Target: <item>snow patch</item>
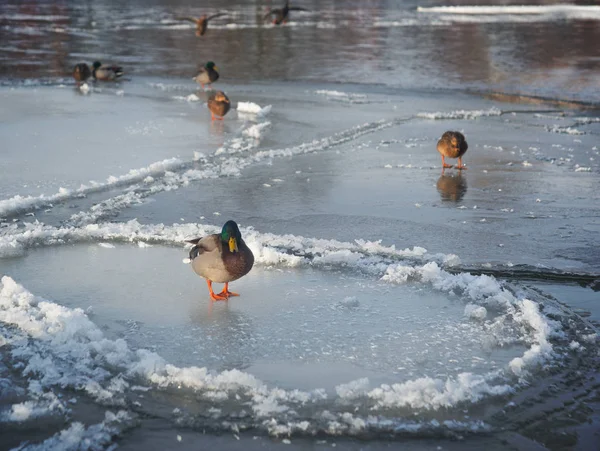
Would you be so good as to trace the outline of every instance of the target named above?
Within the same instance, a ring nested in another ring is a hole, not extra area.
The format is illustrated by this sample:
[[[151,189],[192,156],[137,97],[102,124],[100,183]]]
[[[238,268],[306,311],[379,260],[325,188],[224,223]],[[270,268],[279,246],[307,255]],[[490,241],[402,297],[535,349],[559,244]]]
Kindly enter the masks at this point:
[[[435,120],[448,119],[476,119],[481,117],[494,116],[499,116],[503,114],[501,110],[495,107],[493,107],[487,110],[457,110],[449,112],[421,112],[417,113],[417,117],[422,118]]]
[[[246,115],[254,115],[258,116],[263,117],[269,114],[273,106],[269,105],[264,107],[252,102],[238,102],[237,111]]]

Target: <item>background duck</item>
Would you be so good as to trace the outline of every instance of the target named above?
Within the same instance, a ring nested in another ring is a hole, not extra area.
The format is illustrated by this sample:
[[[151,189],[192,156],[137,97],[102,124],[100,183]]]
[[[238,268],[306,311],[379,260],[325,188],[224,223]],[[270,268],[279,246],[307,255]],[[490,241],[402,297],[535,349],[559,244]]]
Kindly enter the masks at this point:
[[[282,8],[275,8],[270,10],[264,17],[265,19],[271,16],[275,16],[272,23],[278,25],[282,23],[287,23],[289,16],[289,11],[294,10],[304,11],[308,11],[307,9],[299,7],[290,7],[289,4],[289,0],[288,0]]]
[[[196,77],[194,77],[194,80],[201,85],[203,89],[205,84],[211,84],[217,81],[219,77],[218,68],[213,61],[209,61],[200,70]]]
[[[217,91],[208,98],[207,105],[211,113],[211,120],[222,120],[229,110],[231,106],[229,98],[221,91]]]
[[[205,14],[198,18],[188,17],[176,17],[175,20],[188,21],[192,22],[196,24],[196,30],[195,34],[199,37],[204,35],[206,32],[208,24],[208,21],[214,18],[227,15],[227,13],[219,13],[208,16]]]
[[[254,256],[242,238],[238,227],[235,221],[229,220],[224,225],[220,234],[213,234],[208,236],[187,241],[195,246],[188,252],[192,267],[197,274],[206,279],[211,299],[216,300],[226,300],[231,296],[239,296],[239,294],[228,291],[228,284],[246,275],[253,268]],[[225,283],[223,290],[216,295],[212,288],[212,282]]]
[[[455,131],[446,131],[437,143],[437,149],[442,158],[442,168],[452,168],[453,166],[445,163],[445,157],[452,158],[458,158],[458,162],[457,169],[461,170],[467,168],[462,163],[462,157],[466,152],[468,148],[468,145],[464,136],[461,132]]]
[[[94,79],[98,80],[107,81],[111,81],[115,80],[120,77],[124,74],[122,67],[114,65],[109,66],[103,65],[98,61],[93,63],[93,69],[92,74]]]
[[[89,66],[85,63],[80,63],[76,65],[75,64],[73,71],[73,77],[78,83],[85,82],[92,74],[92,73]]]

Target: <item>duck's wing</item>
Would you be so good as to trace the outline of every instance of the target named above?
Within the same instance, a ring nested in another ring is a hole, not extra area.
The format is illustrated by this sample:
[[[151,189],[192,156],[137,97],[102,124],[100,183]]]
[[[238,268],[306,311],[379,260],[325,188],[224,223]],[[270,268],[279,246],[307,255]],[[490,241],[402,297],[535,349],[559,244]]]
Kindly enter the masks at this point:
[[[175,17],[174,20],[185,21],[187,21],[192,22],[196,24],[198,23],[198,19],[197,18],[189,17]]]
[[[187,242],[195,245],[192,248],[189,253],[189,257],[192,261],[197,257],[202,254],[218,251],[221,244],[220,239],[218,234],[208,235],[208,236],[187,241]]]
[[[220,13],[217,13],[210,16],[205,19],[208,21],[212,19],[217,17],[224,16],[228,15],[228,13],[224,12]]]
[[[122,67],[114,65],[108,65],[104,66],[104,65],[100,67],[100,70],[103,70],[114,74],[115,77],[121,77],[124,73]]]

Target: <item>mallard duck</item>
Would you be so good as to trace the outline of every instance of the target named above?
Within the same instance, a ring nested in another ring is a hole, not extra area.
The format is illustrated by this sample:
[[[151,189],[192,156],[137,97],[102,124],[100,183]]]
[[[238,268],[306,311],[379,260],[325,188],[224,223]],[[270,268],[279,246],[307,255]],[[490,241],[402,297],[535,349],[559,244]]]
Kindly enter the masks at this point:
[[[227,13],[218,13],[210,16],[205,14],[198,18],[188,17],[176,17],[175,20],[188,21],[192,22],[196,24],[196,30],[195,34],[199,37],[204,35],[206,32],[208,24],[208,21],[214,18],[227,15]]]
[[[211,84],[217,81],[219,77],[218,69],[214,62],[210,61],[205,64],[204,68],[201,68],[197,76],[193,78],[197,83],[201,84],[201,86],[203,89],[205,84]]]
[[[75,64],[73,71],[73,77],[78,83],[85,82],[92,74],[92,73],[89,67],[86,63],[80,63],[76,65]]]
[[[221,91],[217,91],[211,95],[208,99],[207,104],[209,109],[211,113],[211,120],[223,120],[223,118],[227,113],[230,109],[230,101],[228,97]]]
[[[289,0],[288,0],[282,8],[275,8],[270,10],[264,17],[265,19],[271,16],[275,16],[272,23],[278,25],[282,23],[287,23],[289,16],[289,11],[294,10],[304,11],[308,11],[307,9],[299,7],[290,7],[289,4]]]
[[[442,157],[442,164],[443,168],[452,168],[453,166],[445,163],[445,157],[452,158],[458,158],[458,165],[455,167],[460,170],[467,169],[462,163],[462,157],[466,152],[468,148],[468,145],[463,134],[457,131],[446,131],[437,143],[437,149]]]
[[[220,234],[214,234],[186,241],[194,245],[189,252],[192,268],[197,274],[206,279],[211,299],[216,300],[226,300],[231,296],[238,296],[240,294],[228,291],[228,284],[246,275],[253,268],[254,256],[242,238],[238,227],[235,221],[229,220],[224,225]],[[219,293],[215,294],[212,287],[212,282],[225,283],[223,290]]]
[[[93,67],[92,74],[94,79],[104,81],[111,81],[115,80],[123,75],[124,73],[121,67],[113,65],[111,66],[102,65],[99,61],[93,62]]]

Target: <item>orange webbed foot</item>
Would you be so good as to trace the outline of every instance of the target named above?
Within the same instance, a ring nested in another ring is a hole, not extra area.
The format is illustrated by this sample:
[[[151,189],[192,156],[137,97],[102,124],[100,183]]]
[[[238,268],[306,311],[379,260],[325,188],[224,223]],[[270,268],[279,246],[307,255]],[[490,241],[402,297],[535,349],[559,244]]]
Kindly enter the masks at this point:
[[[224,296],[227,298],[233,296],[240,296],[238,293],[232,292],[228,290],[228,283],[226,283],[223,289],[218,295],[219,296]]]
[[[223,293],[215,294],[212,288],[212,281],[211,281],[207,279],[207,283],[209,292],[209,294],[212,300],[217,301],[225,301],[229,298],[227,296],[223,296]]]
[[[210,296],[213,301],[226,301],[228,300],[228,296],[225,296],[221,293],[215,294],[217,293],[209,293]]]

